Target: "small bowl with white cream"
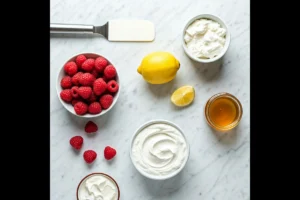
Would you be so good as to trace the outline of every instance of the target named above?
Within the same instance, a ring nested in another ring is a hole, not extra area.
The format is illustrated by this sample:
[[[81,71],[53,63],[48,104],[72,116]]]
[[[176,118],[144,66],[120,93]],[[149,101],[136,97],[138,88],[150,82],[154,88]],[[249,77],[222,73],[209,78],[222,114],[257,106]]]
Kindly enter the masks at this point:
[[[116,181],[110,176],[104,173],[91,173],[83,178],[80,182],[77,188],[76,197],[77,195],[77,200],[95,199],[112,200],[119,200],[120,198],[120,190],[118,185]]]
[[[137,170],[144,176],[151,179],[158,180],[163,180],[168,179],[175,176],[183,169],[187,162],[189,157],[189,146],[185,136],[180,128],[176,125],[166,120],[154,120],[146,123],[139,127],[133,136],[131,143],[130,150],[130,156],[133,164]]]
[[[182,42],[185,53],[193,60],[202,63],[210,63],[218,60],[223,57],[228,49],[230,42],[230,33],[226,25],[223,20],[218,17],[214,15],[208,14],[202,14],[194,17],[187,22],[183,30],[183,35]]]

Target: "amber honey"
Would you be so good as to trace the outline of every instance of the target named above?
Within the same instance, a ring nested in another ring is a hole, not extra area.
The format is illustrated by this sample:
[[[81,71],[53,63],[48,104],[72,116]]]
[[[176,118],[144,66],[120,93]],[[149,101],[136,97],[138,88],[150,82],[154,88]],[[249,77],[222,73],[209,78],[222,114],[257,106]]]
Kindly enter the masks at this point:
[[[206,119],[209,125],[214,128],[218,130],[229,130],[235,127],[239,122],[241,118],[242,114],[242,107],[238,99],[232,95],[228,93],[218,93],[210,98],[207,102],[205,108],[205,113]]]

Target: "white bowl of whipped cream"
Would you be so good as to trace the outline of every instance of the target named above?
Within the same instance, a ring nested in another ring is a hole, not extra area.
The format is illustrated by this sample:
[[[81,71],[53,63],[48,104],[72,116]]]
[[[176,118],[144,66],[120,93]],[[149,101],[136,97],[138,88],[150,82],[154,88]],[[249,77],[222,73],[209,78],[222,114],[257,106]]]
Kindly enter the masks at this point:
[[[184,27],[183,32],[182,42],[185,53],[193,60],[202,63],[210,63],[218,60],[223,57],[228,49],[230,42],[230,33],[226,24],[218,17],[214,15],[208,14],[202,14],[194,17],[189,20]]]
[[[182,130],[178,126],[173,123],[166,120],[153,120],[144,124],[138,128],[132,138],[130,149],[130,156],[133,164],[137,170],[144,176],[151,179],[158,180],[163,180],[168,179],[175,176],[183,169],[187,162],[189,157],[189,146],[185,136]]]
[[[110,176],[104,173],[91,173],[83,178],[80,182],[77,188],[76,197],[77,195],[77,200],[88,200],[86,199],[93,200],[101,199],[104,200],[119,200],[120,198],[120,190],[118,185],[116,181]]]

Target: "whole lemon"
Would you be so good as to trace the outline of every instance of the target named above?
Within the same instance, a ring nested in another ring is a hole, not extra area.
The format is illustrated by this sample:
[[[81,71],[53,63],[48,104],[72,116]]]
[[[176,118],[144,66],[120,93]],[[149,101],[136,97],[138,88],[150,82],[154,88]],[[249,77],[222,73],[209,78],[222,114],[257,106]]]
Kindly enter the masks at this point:
[[[180,66],[180,64],[178,60],[170,53],[169,52],[157,51],[158,52],[153,52],[145,56],[137,70],[139,74],[141,74],[146,81],[152,84],[163,84],[168,82],[174,79],[178,70],[179,70]]]

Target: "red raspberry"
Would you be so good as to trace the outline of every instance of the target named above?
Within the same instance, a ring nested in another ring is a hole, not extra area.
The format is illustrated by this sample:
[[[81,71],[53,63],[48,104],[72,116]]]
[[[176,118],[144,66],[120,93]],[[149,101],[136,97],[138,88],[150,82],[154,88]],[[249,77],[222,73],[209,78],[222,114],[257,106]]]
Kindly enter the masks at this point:
[[[92,103],[93,102],[97,101],[97,97],[94,93],[93,91],[90,97],[89,96],[88,102]]]
[[[115,158],[116,153],[117,153],[115,149],[109,146],[106,146],[104,150],[104,156],[106,160],[111,160],[114,156]]]
[[[111,79],[108,78],[104,75],[102,78],[106,83]]]
[[[118,83],[114,80],[112,80],[108,82],[107,85],[107,90],[110,92],[114,93],[118,91],[119,87]]]
[[[64,89],[68,89],[72,87],[71,77],[69,76],[64,76],[61,80],[61,82],[60,83],[62,88]]]
[[[95,69],[99,72],[103,72],[104,68],[108,65],[108,61],[104,58],[103,57],[99,57],[95,59]]]
[[[79,96],[78,91],[79,87],[77,86],[73,86],[71,89],[71,93],[73,98],[78,98]]]
[[[72,100],[72,96],[71,89],[65,89],[61,91],[60,94],[61,99],[66,102],[71,102]]]
[[[78,68],[76,63],[72,61],[68,62],[67,62],[64,67],[64,71],[69,75],[72,76],[77,73]]]
[[[80,76],[79,81],[79,83],[84,86],[92,86],[94,81],[95,81],[95,77],[90,73],[84,73]]]
[[[93,70],[95,64],[95,60],[91,58],[88,59],[82,63],[81,68],[82,70],[87,71],[88,71],[88,72]]]
[[[98,130],[98,126],[93,122],[92,121],[88,121],[85,126],[85,132],[88,133],[93,133],[97,131]]]
[[[108,77],[106,78],[111,79],[115,77],[117,72],[116,71],[115,67],[112,65],[107,65],[109,66],[105,67],[104,72],[105,77]]]
[[[95,78],[95,79],[99,76],[99,72],[95,69],[93,69],[91,73]]]
[[[86,162],[87,163],[89,164],[93,162],[97,157],[97,153],[95,151],[91,150],[86,150],[83,155],[83,157]]]
[[[83,73],[84,72],[78,72],[72,77],[72,81],[73,85],[79,86],[77,85],[81,84],[79,82],[80,78]]]
[[[113,96],[109,94],[104,94],[106,95],[101,96],[99,102],[100,100],[101,107],[104,109],[106,109],[110,107],[113,102]]]
[[[87,57],[86,59],[86,55],[85,57],[82,53],[80,56],[79,54],[76,58],[76,60],[75,60],[78,67],[80,69],[84,61],[86,61]]]
[[[107,86],[106,82],[101,78],[99,78],[95,80],[93,84],[93,90],[96,96],[97,94],[98,96],[102,94],[106,90]]]
[[[70,145],[74,148],[78,150],[81,149],[83,142],[83,138],[80,136],[75,136],[71,138],[69,142],[70,142]]]
[[[92,94],[92,90],[91,87],[85,86],[81,86],[80,88],[79,86],[78,92],[79,96],[80,96],[84,99],[88,99],[91,95]]]
[[[83,101],[79,99],[73,99],[71,103],[73,106],[78,102]]]
[[[88,110],[88,112],[91,114],[97,114],[101,113],[102,109],[100,103],[98,102],[93,102],[89,105]]]
[[[88,105],[85,103],[81,101],[80,101],[76,103],[75,102],[74,107],[75,113],[78,115],[82,115],[86,113],[87,113],[88,109]]]

